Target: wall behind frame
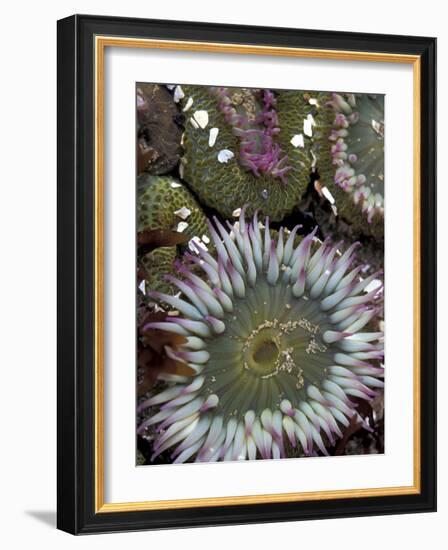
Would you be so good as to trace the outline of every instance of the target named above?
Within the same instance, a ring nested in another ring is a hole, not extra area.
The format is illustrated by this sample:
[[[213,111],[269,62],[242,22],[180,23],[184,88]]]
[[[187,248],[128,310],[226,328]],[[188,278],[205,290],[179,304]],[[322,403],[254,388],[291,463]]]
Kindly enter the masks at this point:
[[[430,0],[423,3],[410,0],[405,4],[381,0],[361,6],[356,0],[347,0],[343,3],[323,0],[316,4],[304,4],[287,0],[248,2],[233,0],[205,3],[199,0],[160,2],[97,0],[51,3],[26,0],[20,3],[8,3],[4,13],[5,24],[0,37],[2,56],[2,79],[0,107],[2,134],[2,165],[0,196],[0,227],[2,238],[2,268],[0,272],[1,333],[0,360],[3,392],[0,404],[2,419],[2,452],[0,456],[1,487],[0,511],[3,527],[0,538],[10,549],[37,543],[48,548],[94,548],[101,540],[95,536],[77,539],[55,530],[55,453],[56,307],[55,293],[56,275],[56,20],[74,13],[191,20],[258,25],[302,27],[363,32],[439,36],[439,98],[448,97],[448,37],[440,1]],[[166,548],[177,546],[186,550],[200,548],[241,548],[256,544],[258,548],[267,549],[283,543],[319,549],[331,545],[332,550],[346,549],[347,544],[355,544],[364,550],[378,549],[395,545],[411,550],[421,548],[443,536],[448,515],[448,475],[445,468],[439,472],[439,513],[307,522],[99,536],[113,550],[127,544]],[[448,201],[448,189],[444,177],[444,159],[441,155],[439,166],[439,235],[448,235],[448,218],[444,211]],[[440,464],[448,453],[448,441],[441,431],[448,420],[442,393],[439,402],[439,448]],[[448,309],[448,289],[441,284],[439,291],[439,335],[446,334],[448,323],[442,312]],[[439,236],[439,271],[441,283],[448,266],[445,241]],[[448,150],[448,135],[440,124],[439,151]],[[448,121],[448,105],[439,101],[439,121]],[[448,369],[440,368],[439,389],[448,386]]]

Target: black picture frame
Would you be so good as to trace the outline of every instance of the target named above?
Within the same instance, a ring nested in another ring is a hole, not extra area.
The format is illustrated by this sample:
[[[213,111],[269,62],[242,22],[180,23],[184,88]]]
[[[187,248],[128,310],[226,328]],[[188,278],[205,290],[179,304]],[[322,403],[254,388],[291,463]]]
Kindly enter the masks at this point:
[[[58,320],[58,419],[57,524],[59,529],[75,534],[201,526],[241,524],[436,511],[436,38],[215,24],[77,15],[58,21]],[[94,294],[95,228],[94,58],[93,47],[97,35],[269,46],[414,55],[420,57],[421,83],[421,136],[420,212],[421,226],[421,301],[420,334],[421,386],[420,492],[416,494],[208,507],[201,508],[95,512],[95,389],[94,368],[95,298]]]

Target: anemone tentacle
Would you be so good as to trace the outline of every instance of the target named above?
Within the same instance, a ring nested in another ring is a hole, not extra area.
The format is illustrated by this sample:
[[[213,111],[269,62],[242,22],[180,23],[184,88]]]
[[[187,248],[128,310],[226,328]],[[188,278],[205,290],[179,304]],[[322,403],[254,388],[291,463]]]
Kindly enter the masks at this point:
[[[370,429],[357,411],[353,399],[372,400],[383,385],[383,338],[381,332],[369,330],[383,289],[365,293],[366,283],[359,278],[357,269],[351,270],[356,244],[341,254],[338,245],[317,241],[314,231],[297,242],[297,227],[288,236],[284,230],[272,235],[267,219],[262,232],[256,214],[251,222],[246,220],[243,208],[239,219],[228,232],[217,220],[209,227],[215,248],[215,253],[199,253],[190,259],[170,281],[181,292],[176,297],[152,292],[152,298],[177,309],[179,315],[168,315],[164,321],[148,323],[145,329],[162,329],[186,336],[186,343],[177,348],[167,350],[170,356],[191,366],[196,373],[195,379],[179,377],[162,390],[156,389],[139,407],[148,416],[138,429],[142,434],[150,426],[155,427],[153,459],[170,448],[173,462],[260,459],[327,454],[327,447],[333,444],[353,417]],[[203,267],[204,275],[202,280],[189,270]]]

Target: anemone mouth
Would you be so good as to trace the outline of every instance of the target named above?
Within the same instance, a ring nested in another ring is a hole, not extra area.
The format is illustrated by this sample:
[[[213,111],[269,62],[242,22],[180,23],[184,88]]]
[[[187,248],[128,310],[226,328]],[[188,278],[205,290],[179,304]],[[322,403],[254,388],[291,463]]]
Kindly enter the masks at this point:
[[[186,337],[186,342],[177,349],[166,347],[168,356],[188,364],[197,375],[192,379],[167,375],[168,386],[162,391],[157,391],[139,406],[139,411],[150,408],[151,414],[138,428],[140,434],[150,426],[157,426],[153,458],[171,447],[173,462],[256,459],[287,457],[286,440],[303,455],[326,454],[326,446],[342,436],[341,427],[348,426],[352,417],[363,423],[350,396],[370,400],[381,386],[383,347],[381,332],[360,332],[377,314],[376,300],[381,294],[381,287],[365,293],[366,286],[379,274],[374,274],[364,280],[359,279],[359,268],[350,270],[356,244],[339,254],[338,246],[315,242],[315,231],[296,243],[297,227],[286,237],[283,229],[273,238],[266,218],[263,237],[256,214],[252,223],[245,222],[243,207],[239,222],[226,231],[217,219],[209,228],[216,250],[216,257],[200,248],[197,256],[187,255],[194,266],[200,265],[204,269],[205,280],[184,265],[177,264],[179,278],[167,277],[181,292],[181,298],[152,291],[151,297],[176,309],[181,314],[168,316],[164,322],[148,323],[147,328],[167,330]]]
[[[276,99],[274,93],[269,90],[261,90],[257,93],[244,89],[231,89],[222,87],[213,89],[219,98],[219,107],[240,143],[239,154],[239,164],[258,178],[263,173],[279,179],[283,183],[287,183],[287,174],[292,168],[288,163],[288,157],[274,138],[280,131],[276,107]]]
[[[249,410],[262,411],[267,408],[278,408],[283,399],[289,399],[294,406],[298,406],[301,400],[306,398],[305,387],[311,384],[320,384],[324,377],[326,368],[332,364],[331,349],[323,342],[322,334],[329,326],[317,302],[306,295],[296,299],[288,282],[280,282],[273,287],[262,275],[254,288],[247,288],[244,299],[235,298],[233,312],[225,314],[222,320],[226,327],[224,332],[207,341],[208,362],[203,372],[206,376],[204,390],[219,397],[218,411],[225,415],[232,415],[242,419]]]
[[[269,332],[269,329],[263,329],[260,334],[258,327],[254,332],[253,343],[248,339],[245,344],[246,348],[244,355],[244,367],[252,369],[262,377],[266,377],[276,372],[278,365],[279,358],[282,352],[277,336],[265,332]],[[251,334],[249,338],[253,335]]]

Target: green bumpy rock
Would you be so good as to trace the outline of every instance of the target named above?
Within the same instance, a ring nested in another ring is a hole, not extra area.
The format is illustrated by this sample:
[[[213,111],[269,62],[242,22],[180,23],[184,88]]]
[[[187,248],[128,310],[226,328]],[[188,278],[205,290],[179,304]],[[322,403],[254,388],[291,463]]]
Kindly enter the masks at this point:
[[[288,159],[288,164],[291,168],[287,175],[287,182],[283,183],[280,179],[264,173],[257,176],[240,165],[239,160],[240,139],[234,133],[219,106],[219,100],[216,95],[210,88],[202,86],[182,86],[185,96],[181,103],[185,111],[184,156],[181,162],[181,173],[183,178],[194,191],[203,203],[217,210],[222,216],[230,218],[235,210],[247,204],[247,216],[258,210],[263,215],[268,215],[272,221],[280,221],[296,207],[309,183],[312,163],[310,139],[304,136],[304,147],[294,146],[290,140],[295,136],[303,134],[303,123],[312,109],[303,91],[275,91],[276,109],[280,131],[275,139]],[[191,121],[197,111],[206,111],[208,115],[208,122],[205,129]],[[229,150],[234,156],[226,162],[221,162],[218,158],[219,152]],[[215,143],[211,147],[209,143],[210,131],[213,127],[219,130]]]

